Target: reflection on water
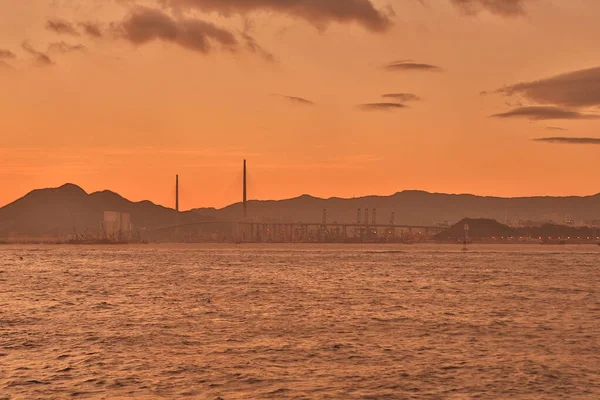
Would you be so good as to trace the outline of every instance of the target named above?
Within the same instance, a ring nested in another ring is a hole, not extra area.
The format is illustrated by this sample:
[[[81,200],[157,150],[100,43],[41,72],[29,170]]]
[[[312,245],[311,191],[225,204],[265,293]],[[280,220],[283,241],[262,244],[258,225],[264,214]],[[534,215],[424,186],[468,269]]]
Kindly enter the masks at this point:
[[[252,246],[25,247],[0,246],[0,399],[65,398],[265,399],[542,398],[600,399],[600,306],[599,285],[600,248],[590,246],[572,247],[473,247],[465,254],[459,246],[306,246]]]

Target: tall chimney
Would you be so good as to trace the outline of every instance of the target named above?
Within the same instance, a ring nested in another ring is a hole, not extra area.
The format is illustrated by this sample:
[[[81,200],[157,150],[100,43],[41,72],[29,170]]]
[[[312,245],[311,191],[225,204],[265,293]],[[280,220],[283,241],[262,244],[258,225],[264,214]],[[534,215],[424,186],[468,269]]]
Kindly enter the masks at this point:
[[[176,175],[176,211],[179,212],[179,177],[180,176]]]
[[[247,162],[248,161],[244,160],[243,169],[243,216],[245,220],[247,217]]]

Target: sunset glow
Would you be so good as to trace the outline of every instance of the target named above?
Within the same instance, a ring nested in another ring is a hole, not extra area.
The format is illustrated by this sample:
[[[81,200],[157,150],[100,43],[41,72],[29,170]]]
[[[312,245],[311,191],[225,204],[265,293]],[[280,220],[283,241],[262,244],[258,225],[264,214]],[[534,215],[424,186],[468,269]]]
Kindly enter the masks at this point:
[[[591,0],[438,1],[360,0],[286,3],[273,0],[185,0],[151,1],[34,0],[0,2],[0,105],[2,112],[0,155],[0,207],[36,188],[58,186],[70,181],[90,192],[107,188],[133,200],[150,200],[173,208],[175,174],[181,175],[181,209],[227,205],[241,200],[242,159],[249,160],[249,197],[255,199],[282,199],[308,193],[318,197],[390,194],[407,189],[503,196],[554,195],[586,195],[596,193],[600,130],[600,53],[598,49],[600,2]]]

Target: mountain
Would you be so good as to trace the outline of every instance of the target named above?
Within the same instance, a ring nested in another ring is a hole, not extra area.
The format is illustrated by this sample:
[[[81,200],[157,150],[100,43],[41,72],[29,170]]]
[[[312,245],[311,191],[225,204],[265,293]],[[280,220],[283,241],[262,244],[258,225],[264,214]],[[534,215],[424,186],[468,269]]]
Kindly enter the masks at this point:
[[[421,191],[403,191],[390,196],[371,196],[348,199],[337,198],[323,199],[307,195],[280,201],[248,201],[248,218],[257,221],[285,221],[317,223],[323,220],[323,209],[327,209],[327,222],[351,223],[357,220],[357,210],[361,209],[360,221],[364,222],[364,212],[367,208],[370,222],[375,208],[377,223],[389,223],[393,211],[396,224],[421,225],[433,225],[446,222],[451,224],[466,217],[476,219],[482,218],[505,222],[507,218],[513,222],[526,221],[523,225],[538,226],[549,221],[563,223],[567,214],[570,219],[596,225],[600,219],[600,195],[581,197],[549,197],[505,198],[429,193]],[[99,232],[104,211],[115,211],[129,213],[135,228],[153,228],[173,225],[177,220],[181,223],[204,221],[234,221],[242,219],[243,207],[240,202],[221,209],[207,208],[178,213],[174,210],[157,205],[148,201],[132,202],[111,191],[104,191],[89,194],[76,185],[67,184],[58,188],[35,190],[18,200],[0,209],[0,238],[11,236],[27,236],[31,237],[68,235],[72,233]],[[226,230],[223,224],[219,227],[205,228]]]
[[[57,188],[34,190],[16,201],[0,209],[0,237],[6,237],[10,235],[35,237],[46,236],[56,237],[76,232],[83,235],[86,231],[95,232],[100,231],[101,223],[104,217],[104,211],[116,211],[130,214],[132,223],[135,228],[149,228],[173,225],[178,218],[181,223],[206,220],[211,219],[195,212],[179,213],[179,218],[175,210],[156,205],[148,201],[132,202],[111,191],[105,191],[88,194],[81,188],[72,184],[67,184]]]
[[[509,237],[518,235],[518,230],[516,229],[500,223],[494,220],[481,218],[477,219],[466,218],[453,225],[449,228],[436,236],[437,240],[446,240],[459,238],[463,238],[465,235],[465,224],[469,224],[469,237],[475,239],[498,237]]]
[[[389,223],[394,211],[396,224],[429,225],[446,222],[450,224],[467,217],[474,218],[486,218],[506,222],[507,218],[512,223],[523,221],[534,225],[550,221],[563,223],[567,215],[571,220],[589,223],[600,220],[600,194],[586,197],[534,197],[512,198],[484,197],[466,194],[458,195],[431,193],[420,191],[403,191],[390,196],[371,196],[348,199],[334,198],[322,199],[306,195],[291,199],[278,201],[248,201],[248,217],[255,220],[265,220],[319,222],[323,217],[323,210],[327,209],[327,222],[351,223],[357,220],[357,209],[361,209],[360,219],[364,222],[364,210],[369,208],[369,221],[372,221],[372,209],[376,209],[376,218],[378,223]],[[243,215],[242,204],[238,203],[210,214],[220,219],[239,219]]]

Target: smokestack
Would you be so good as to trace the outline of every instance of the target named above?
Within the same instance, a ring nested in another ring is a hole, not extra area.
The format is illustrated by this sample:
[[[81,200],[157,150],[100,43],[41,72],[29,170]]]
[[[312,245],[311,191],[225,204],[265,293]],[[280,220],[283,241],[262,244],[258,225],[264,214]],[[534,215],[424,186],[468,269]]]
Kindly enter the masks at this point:
[[[243,216],[245,220],[247,217],[247,162],[248,161],[244,160],[243,169]]]
[[[176,207],[175,207],[177,212],[179,212],[179,177],[180,176],[176,175]]]

